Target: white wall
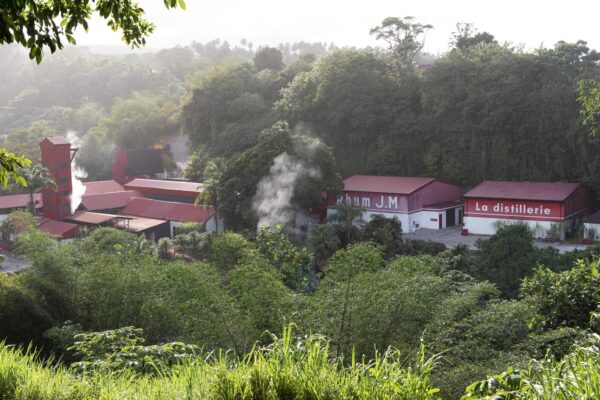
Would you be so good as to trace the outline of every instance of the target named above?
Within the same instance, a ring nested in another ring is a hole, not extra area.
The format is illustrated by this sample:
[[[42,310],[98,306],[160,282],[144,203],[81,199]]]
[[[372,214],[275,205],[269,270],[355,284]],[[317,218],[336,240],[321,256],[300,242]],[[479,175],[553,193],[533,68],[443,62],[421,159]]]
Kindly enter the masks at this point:
[[[482,218],[484,217],[464,217],[464,228],[468,230],[469,234],[484,235],[494,235],[496,231],[494,224],[498,221],[505,223],[525,223],[534,231],[536,230],[536,226],[541,227],[539,228],[545,232],[540,232],[537,234],[534,232],[534,236],[542,238],[546,237],[545,233],[552,226],[553,222],[547,221],[516,220],[510,219]]]
[[[217,224],[216,220],[214,216],[212,216],[205,224],[205,228],[206,232],[216,232]],[[225,228],[224,221],[222,218],[218,218],[218,230],[219,234],[224,232]]]
[[[600,224],[596,223],[584,223],[584,224],[586,231],[591,228],[595,229],[596,233],[595,239],[593,240],[599,240],[600,238]],[[587,231],[586,233],[586,239],[587,237]]]
[[[422,211],[411,214],[411,231],[422,228],[433,229],[439,229],[439,214],[443,215],[442,216],[442,227],[446,227],[446,220],[445,209],[441,212],[436,211],[432,210],[425,210],[427,211]],[[436,221],[432,221],[433,218]]]
[[[420,228],[435,229],[439,229],[439,216],[441,213],[442,219],[442,227],[446,228],[446,210],[437,211],[435,210],[425,210],[411,213],[398,213],[388,212],[366,211],[362,213],[362,220],[366,223],[370,221],[373,215],[381,215],[387,218],[392,218],[396,217],[401,223],[402,231],[405,233],[411,233]],[[335,208],[327,208],[327,215],[328,217],[335,212]],[[455,210],[456,221],[458,221],[459,206]],[[436,221],[432,221],[433,218]]]

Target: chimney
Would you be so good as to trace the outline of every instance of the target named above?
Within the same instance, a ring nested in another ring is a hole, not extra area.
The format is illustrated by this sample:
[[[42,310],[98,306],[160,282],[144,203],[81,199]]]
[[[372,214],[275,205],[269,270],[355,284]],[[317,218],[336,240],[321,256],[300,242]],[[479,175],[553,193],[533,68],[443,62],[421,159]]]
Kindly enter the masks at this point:
[[[48,169],[50,174],[55,180],[57,187],[55,192],[52,187],[47,187],[42,190],[43,206],[43,213],[44,217],[55,219],[63,219],[71,214],[71,208],[70,199],[72,192],[71,150],[71,145],[69,141],[63,137],[45,137],[40,144],[42,165]]]

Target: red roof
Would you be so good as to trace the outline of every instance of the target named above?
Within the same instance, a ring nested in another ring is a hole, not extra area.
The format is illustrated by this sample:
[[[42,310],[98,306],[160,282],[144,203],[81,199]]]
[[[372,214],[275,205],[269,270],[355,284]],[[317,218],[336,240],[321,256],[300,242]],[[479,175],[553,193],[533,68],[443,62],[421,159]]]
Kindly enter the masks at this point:
[[[118,216],[111,214],[97,213],[85,211],[79,211],[70,216],[65,219],[81,223],[92,224],[96,225],[108,222],[118,217]]]
[[[119,192],[124,190],[123,186],[117,182],[113,180],[107,180],[103,181],[85,182],[83,184],[86,189],[84,195],[93,195],[105,193]]]
[[[179,181],[148,179],[137,178],[124,185],[126,189],[134,190],[138,190],[144,193],[145,191],[168,192],[178,192],[192,194],[196,195],[200,193],[202,184],[197,182]]]
[[[344,180],[344,191],[350,191],[380,193],[401,194],[408,195],[435,181],[435,178],[421,177],[408,177],[386,176],[375,176],[355,175]]]
[[[0,209],[5,209],[24,208],[28,206],[29,200],[29,194],[20,194],[18,195],[0,196]],[[36,202],[36,208],[40,208],[43,206],[42,197],[42,193],[34,193],[34,202]]]
[[[78,225],[47,218],[43,218],[38,221],[38,229],[46,232],[54,236],[61,236],[59,237],[71,236],[74,231],[78,229]]]
[[[143,196],[140,192],[133,190],[124,190],[120,191],[91,195],[87,195],[82,196],[82,201],[81,203],[86,210],[90,211],[99,210],[116,209],[125,207],[129,203],[132,198],[143,197]]]
[[[120,218],[115,221],[115,226],[135,233],[144,231],[167,223],[166,221],[148,218],[134,217],[136,218]]]
[[[42,140],[42,142],[47,141],[55,145],[70,145],[71,143],[65,138],[61,136],[58,136],[54,137],[47,137]]]
[[[464,197],[483,198],[495,198],[519,200],[550,201],[563,201],[573,193],[582,184],[576,183],[558,183],[536,182],[520,182],[498,181],[485,181],[480,184],[465,194]]]
[[[173,202],[142,198],[132,198],[129,204],[120,212],[123,214],[149,218],[160,219],[170,221],[204,223],[213,216],[214,212],[213,207],[205,207],[201,205],[196,205]]]

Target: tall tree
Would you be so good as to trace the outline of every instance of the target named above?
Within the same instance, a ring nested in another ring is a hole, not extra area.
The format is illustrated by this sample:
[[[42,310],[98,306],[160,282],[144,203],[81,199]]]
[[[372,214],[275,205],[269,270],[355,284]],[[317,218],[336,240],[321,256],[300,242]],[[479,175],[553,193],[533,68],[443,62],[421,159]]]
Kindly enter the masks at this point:
[[[27,184],[27,189],[29,196],[29,206],[32,215],[35,215],[35,211],[34,192],[41,190],[46,187],[50,186],[56,191],[58,187],[53,177],[49,173],[48,169],[38,164],[37,164],[32,167],[23,169],[21,173]]]
[[[339,224],[342,226],[344,233],[346,246],[350,244],[352,240],[357,238],[357,233],[354,227],[363,223],[362,216],[365,210],[356,206],[350,201],[341,201],[336,207],[335,211],[328,218],[330,222]]]
[[[370,33],[375,36],[377,40],[383,40],[387,43],[389,52],[394,58],[394,63],[398,76],[402,78],[407,76],[414,72],[415,62],[418,55],[424,47],[424,37],[427,30],[434,27],[428,24],[422,24],[414,21],[414,17],[408,16],[403,18],[391,17],[385,18],[380,25],[371,29]]]
[[[261,71],[267,69],[278,71],[282,69],[284,65],[283,62],[283,57],[281,51],[277,49],[269,47],[265,47],[259,49],[256,53],[253,60],[254,65],[257,70]]]
[[[204,177],[206,177],[201,188],[202,189],[195,201],[195,205],[200,203],[204,206],[212,206],[214,211],[215,227],[215,233],[219,235],[219,222],[220,218],[219,213],[220,204],[219,197],[219,188],[223,171],[225,167],[225,160],[222,158],[215,158],[207,162],[204,172]]]

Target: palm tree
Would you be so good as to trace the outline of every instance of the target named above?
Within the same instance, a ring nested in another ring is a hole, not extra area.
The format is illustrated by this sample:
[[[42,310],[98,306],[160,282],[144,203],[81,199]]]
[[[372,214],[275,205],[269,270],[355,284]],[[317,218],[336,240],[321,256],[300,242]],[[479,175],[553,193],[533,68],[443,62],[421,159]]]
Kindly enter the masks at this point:
[[[194,204],[202,203],[204,207],[212,206],[214,210],[215,226],[215,230],[216,234],[219,234],[218,226],[219,220],[218,216],[219,206],[219,190],[221,177],[224,169],[225,163],[224,158],[218,157],[207,162],[207,163],[204,173],[206,179],[200,188],[201,192],[197,197]]]
[[[332,225],[326,224],[321,224],[315,226],[309,238],[309,243],[313,251],[318,264],[319,264],[325,261],[334,253],[338,250],[341,244],[335,229]]]
[[[22,175],[26,182],[29,196],[29,206],[32,215],[35,215],[34,193],[48,186],[50,186],[55,191],[59,189],[53,177],[49,173],[48,169],[38,164],[37,164],[30,168],[26,168],[22,170]]]
[[[363,224],[362,216],[365,210],[356,206],[350,201],[342,201],[338,204],[334,213],[329,216],[329,221],[335,223],[340,224],[343,226],[346,236],[346,245],[349,244],[353,235],[353,226]]]

